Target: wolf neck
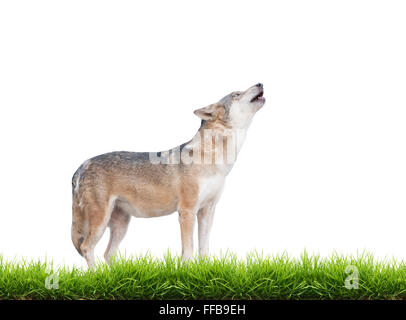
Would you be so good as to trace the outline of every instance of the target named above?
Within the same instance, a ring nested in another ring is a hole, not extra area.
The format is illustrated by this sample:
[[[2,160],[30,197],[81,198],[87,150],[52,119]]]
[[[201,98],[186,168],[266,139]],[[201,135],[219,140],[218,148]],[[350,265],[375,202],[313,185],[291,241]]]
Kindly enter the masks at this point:
[[[228,126],[220,122],[202,122],[202,124],[198,131],[191,141],[194,150],[198,152],[202,155],[201,159],[201,163],[207,165],[212,169],[213,173],[220,173],[226,175],[229,173],[233,166],[245,140],[247,131],[248,128],[240,128],[236,129]]]

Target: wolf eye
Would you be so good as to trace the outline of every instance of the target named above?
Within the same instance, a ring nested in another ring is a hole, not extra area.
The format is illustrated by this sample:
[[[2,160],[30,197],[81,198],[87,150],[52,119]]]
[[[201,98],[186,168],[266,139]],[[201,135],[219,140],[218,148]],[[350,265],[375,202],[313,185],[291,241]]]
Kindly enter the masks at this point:
[[[232,94],[232,97],[235,98],[240,96],[241,94],[237,92],[236,92]]]

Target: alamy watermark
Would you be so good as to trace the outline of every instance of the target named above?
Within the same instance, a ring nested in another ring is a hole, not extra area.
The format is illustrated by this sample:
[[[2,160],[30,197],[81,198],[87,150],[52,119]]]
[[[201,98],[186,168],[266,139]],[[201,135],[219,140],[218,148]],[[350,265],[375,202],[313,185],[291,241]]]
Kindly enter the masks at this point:
[[[59,289],[59,273],[57,272],[52,272],[54,271],[50,268],[52,267],[47,266],[46,271],[47,275],[48,274],[50,275],[46,277],[45,282],[45,287],[50,290]]]
[[[230,129],[223,129],[220,134],[218,130],[210,129],[203,129],[187,144],[162,152],[149,152],[149,159],[152,164],[196,164],[203,164],[207,165],[214,164],[234,164],[239,150],[242,143],[245,138],[246,130]]]
[[[359,287],[359,272],[357,267],[352,265],[350,265],[346,267],[345,272],[346,274],[350,274],[346,277],[345,282],[345,287],[350,290],[353,289],[358,289]]]

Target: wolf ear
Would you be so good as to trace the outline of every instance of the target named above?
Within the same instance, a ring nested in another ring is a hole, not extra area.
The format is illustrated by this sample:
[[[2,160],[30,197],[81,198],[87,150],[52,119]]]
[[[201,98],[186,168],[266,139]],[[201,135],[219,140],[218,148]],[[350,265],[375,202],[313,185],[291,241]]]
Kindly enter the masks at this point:
[[[200,109],[195,110],[194,113],[196,115],[202,119],[206,121],[216,119],[219,114],[220,108],[223,106],[219,103],[215,103]]]

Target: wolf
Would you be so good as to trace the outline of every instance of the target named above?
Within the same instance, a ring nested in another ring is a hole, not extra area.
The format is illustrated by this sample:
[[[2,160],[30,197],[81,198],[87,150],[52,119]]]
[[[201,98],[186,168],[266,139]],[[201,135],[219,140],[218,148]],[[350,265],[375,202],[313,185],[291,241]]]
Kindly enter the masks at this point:
[[[85,258],[90,269],[95,263],[94,248],[108,227],[110,231],[110,239],[104,255],[105,260],[110,263],[112,257],[126,234],[131,217],[144,218],[158,217],[178,212],[181,236],[183,262],[193,257],[193,235],[196,219],[198,223],[199,255],[206,256],[209,251],[209,237],[216,205],[221,195],[226,177],[230,172],[245,139],[246,133],[257,111],[262,108],[265,102],[263,85],[259,83],[243,91],[236,91],[227,95],[217,102],[203,108],[195,110],[194,114],[201,118],[201,125],[195,136],[187,142],[175,148],[161,152],[133,152],[121,151],[102,154],[85,161],[74,174],[72,180],[72,220],[71,235],[73,243],[79,254]]]

